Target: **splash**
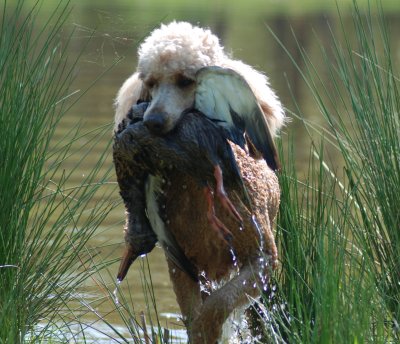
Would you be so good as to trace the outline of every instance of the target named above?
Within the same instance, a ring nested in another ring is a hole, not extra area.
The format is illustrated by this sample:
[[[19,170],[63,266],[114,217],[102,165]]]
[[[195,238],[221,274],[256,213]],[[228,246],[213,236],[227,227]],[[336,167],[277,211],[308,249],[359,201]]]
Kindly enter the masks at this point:
[[[232,258],[233,265],[236,269],[237,273],[239,273],[239,269],[238,260],[236,255],[232,247],[231,246],[229,250]]]
[[[260,287],[265,293],[268,289],[269,283],[269,275],[268,271],[270,266],[270,261],[269,259],[264,257],[260,257],[258,260],[259,267],[258,270],[258,274],[260,283]]]
[[[211,293],[212,287],[211,283],[208,279],[204,271],[202,271],[199,275],[200,289],[203,294],[210,295]]]
[[[251,221],[258,234],[259,238],[259,242],[260,250],[263,251],[265,244],[264,236],[261,230],[256,218],[254,214],[253,214],[251,218]]]
[[[119,289],[120,286],[122,281],[119,279],[117,279],[116,282],[116,287],[113,292],[113,298],[116,305],[119,305],[118,293]]]

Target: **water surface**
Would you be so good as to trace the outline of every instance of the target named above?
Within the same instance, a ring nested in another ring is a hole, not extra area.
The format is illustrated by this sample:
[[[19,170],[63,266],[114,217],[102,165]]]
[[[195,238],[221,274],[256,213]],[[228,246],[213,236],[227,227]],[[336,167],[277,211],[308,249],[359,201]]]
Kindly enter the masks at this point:
[[[303,110],[308,119],[320,123],[321,117],[293,64],[267,29],[267,25],[274,31],[300,66],[304,66],[293,38],[293,31],[300,45],[305,48],[320,69],[320,77],[329,85],[329,77],[322,65],[322,60],[319,53],[321,44],[327,47],[331,44],[330,31],[337,31],[340,24],[334,11],[318,9],[296,13],[291,10],[274,10],[275,1],[265,1],[263,6],[255,6],[253,1],[240,2],[240,6],[226,6],[225,2],[218,2],[214,5],[200,5],[194,1],[189,1],[179,7],[175,2],[117,1],[96,3],[91,1],[72,2],[74,7],[69,25],[75,27],[71,57],[80,50],[94,29],[94,36],[86,50],[76,72],[75,89],[83,90],[116,61],[120,61],[101,78],[67,115],[58,128],[54,141],[60,140],[77,122],[81,122],[84,130],[90,130],[100,126],[109,125],[109,133],[97,145],[70,181],[71,185],[79,183],[95,164],[104,148],[111,141],[113,114],[113,100],[123,81],[136,69],[136,48],[140,40],[161,21],[183,20],[209,27],[219,36],[227,51],[234,56],[265,72],[269,76],[271,84],[287,108],[294,110],[293,97]],[[87,287],[80,298],[88,303],[87,309],[93,306],[86,316],[90,325],[88,334],[96,338],[95,342],[105,342],[117,336],[102,322],[96,323],[98,313],[124,335],[130,337],[125,323],[118,312],[113,311],[115,306],[112,301],[118,262],[114,262],[102,276],[87,282]],[[156,303],[161,325],[181,329],[178,335],[182,337],[182,324],[179,320],[179,311],[168,275],[164,254],[160,248],[156,248],[148,256]],[[123,235],[124,209],[121,203],[110,214],[89,245],[97,252],[99,261],[119,258],[123,251]],[[143,291],[143,274],[141,266],[147,267],[146,259],[140,259],[131,267],[128,277],[120,286],[117,294],[119,302],[129,306],[137,315],[142,311],[154,317],[154,309],[147,310],[145,299],[150,296]],[[284,137],[289,131],[294,137],[299,170],[301,170],[309,153],[309,140],[299,121],[293,120],[283,132]],[[399,11],[388,13],[393,32],[399,32]],[[111,176],[109,188],[115,188],[112,198],[118,202],[119,196],[115,186],[115,176]],[[393,48],[399,58],[399,42],[394,41]],[[344,20],[351,36],[351,23],[345,15]],[[74,147],[75,150],[89,138],[81,138]],[[65,166],[66,170],[76,163],[70,159]],[[76,303],[77,312],[84,312],[82,304]],[[107,166],[112,165],[112,158],[108,157]],[[335,152],[329,157],[335,162]],[[108,285],[108,291],[103,288],[104,284]]]

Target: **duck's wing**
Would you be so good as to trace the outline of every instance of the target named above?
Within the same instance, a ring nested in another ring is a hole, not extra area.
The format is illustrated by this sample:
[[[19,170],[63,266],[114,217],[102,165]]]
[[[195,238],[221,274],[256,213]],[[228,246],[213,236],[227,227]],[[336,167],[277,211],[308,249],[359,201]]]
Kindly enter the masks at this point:
[[[276,148],[266,120],[254,94],[244,78],[234,71],[230,69],[214,66],[201,68],[196,75],[196,80],[197,84],[195,98],[195,108],[213,121],[224,128],[228,139],[237,144],[243,148],[245,144],[244,132],[247,136],[255,148],[260,152],[270,168],[275,171],[279,169],[280,166]]]

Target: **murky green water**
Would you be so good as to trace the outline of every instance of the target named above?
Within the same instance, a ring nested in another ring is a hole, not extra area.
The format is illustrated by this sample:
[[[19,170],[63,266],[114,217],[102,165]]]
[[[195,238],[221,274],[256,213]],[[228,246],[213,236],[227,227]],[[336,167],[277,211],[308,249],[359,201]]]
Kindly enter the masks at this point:
[[[296,33],[297,40],[309,53],[318,66],[322,62],[319,54],[320,44],[328,47],[331,41],[327,20],[335,32],[339,24],[334,11],[320,10],[297,14],[287,6],[287,11],[274,9],[277,1],[234,1],[231,7],[226,0],[203,6],[195,1],[188,1],[179,6],[173,1],[114,1],[110,2],[74,1],[70,25],[76,26],[71,55],[79,51],[94,28],[94,37],[85,52],[77,70],[75,88],[83,90],[89,85],[115,61],[121,60],[101,78],[68,114],[59,127],[54,140],[58,140],[80,120],[85,130],[110,124],[110,135],[102,140],[85,161],[81,169],[74,174],[70,184],[78,183],[97,161],[99,155],[110,140],[113,117],[113,99],[123,81],[136,69],[136,47],[140,39],[161,21],[184,20],[210,27],[221,39],[228,52],[263,71],[269,76],[272,86],[289,109],[294,109],[292,97],[294,97],[308,118],[317,122],[321,121],[319,113],[311,101],[308,92],[295,68],[286,54],[268,31],[267,25],[273,30],[301,66],[303,66],[291,31]],[[163,252],[157,247],[148,257],[160,323],[173,328],[183,328],[177,317],[179,311],[168,275]],[[105,318],[125,336],[130,336],[118,312],[112,312],[114,305],[97,277],[98,281],[88,280],[88,293],[81,296],[89,303],[93,302],[94,309],[86,315],[91,333],[95,342],[106,341],[117,336],[103,322],[96,324],[96,312]],[[115,259],[121,256],[123,248],[123,237],[124,209],[121,203],[107,218],[90,245],[97,248],[99,259]],[[127,278],[119,288],[126,295],[128,304],[137,312],[146,311],[145,294],[142,289],[140,261],[136,261]],[[299,170],[309,151],[309,140],[299,121],[292,121],[282,135],[289,132],[295,137]],[[112,294],[118,262],[108,268],[111,275],[102,274]],[[399,12],[388,15],[394,32],[400,29]],[[321,68],[320,77],[329,85],[328,75]],[[393,48],[399,58],[399,42],[394,41]],[[116,190],[112,198],[120,200]],[[73,166],[74,161],[69,161],[66,167]],[[345,21],[351,34],[351,25]],[[312,30],[320,37],[318,42]],[[84,142],[78,140],[76,148]],[[112,164],[110,156],[107,163]],[[124,302],[119,295],[120,303]],[[336,159],[333,152],[331,158]]]

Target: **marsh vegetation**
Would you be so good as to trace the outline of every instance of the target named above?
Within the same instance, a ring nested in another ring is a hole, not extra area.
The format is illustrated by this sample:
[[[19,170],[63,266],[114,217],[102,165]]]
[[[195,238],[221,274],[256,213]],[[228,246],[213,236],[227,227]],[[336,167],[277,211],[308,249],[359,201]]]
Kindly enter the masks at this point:
[[[101,341],[138,342],[143,335],[143,312],[147,320],[149,342],[165,337],[164,327],[179,329],[177,309],[159,249],[139,262],[127,283],[115,289],[116,261],[122,251],[123,210],[117,193],[109,154],[112,123],[112,99],[127,72],[133,70],[134,61],[122,61],[92,88],[93,81],[126,54],[134,55],[134,47],[143,32],[121,39],[126,32],[107,37],[103,32],[78,25],[71,31],[70,7],[62,3],[56,8],[50,9],[21,0],[5,3],[0,26],[0,143],[0,343],[35,342]],[[288,79],[277,84],[289,90],[283,97],[291,120],[279,139],[283,169],[280,175],[282,198],[276,233],[280,254],[280,265],[259,307],[263,315],[259,323],[262,342],[285,343],[389,343],[399,341],[400,289],[400,211],[400,119],[399,76],[396,67],[399,47],[390,36],[391,15],[374,5],[360,9],[355,4],[344,12],[329,11],[322,22],[319,14],[310,17],[318,31],[293,18],[293,35],[286,26],[285,17],[278,12],[258,28],[268,39],[262,41],[275,46],[268,60],[277,61],[262,68],[275,79],[284,79],[282,70]],[[236,27],[229,31],[228,21],[217,16],[209,21],[231,46],[240,45],[231,38],[242,35]],[[263,66],[264,54],[257,60],[256,48],[250,43],[249,62]],[[118,17],[99,11],[102,20],[125,25]],[[171,342],[184,342],[183,330],[170,333]],[[291,63],[290,67],[281,65],[284,56]],[[81,7],[80,19],[89,14]],[[90,77],[84,67],[93,66]],[[112,54],[106,54],[107,47],[112,46]],[[76,121],[89,111],[92,115]],[[234,18],[234,12],[224,18]]]

